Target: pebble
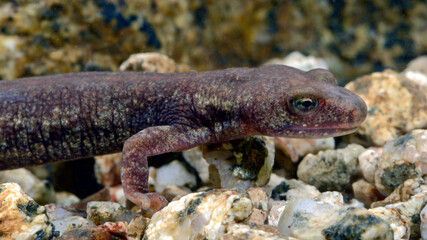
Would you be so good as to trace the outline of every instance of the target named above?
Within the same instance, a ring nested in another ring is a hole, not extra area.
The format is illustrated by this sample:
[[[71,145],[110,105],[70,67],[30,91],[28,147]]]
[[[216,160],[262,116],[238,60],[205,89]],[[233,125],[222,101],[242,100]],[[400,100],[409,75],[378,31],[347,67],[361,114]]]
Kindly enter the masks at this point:
[[[19,169],[0,171],[0,183],[13,182],[19,184],[24,192],[40,204],[45,204],[49,203],[56,202],[56,197],[55,192],[52,185],[49,181],[45,180],[41,180],[38,178],[28,170],[24,168],[19,168]]]
[[[375,184],[378,190],[385,196],[389,195],[393,190],[407,179],[411,178],[415,178],[422,175],[427,172],[427,130],[413,130],[407,134],[391,141],[386,144],[383,151],[379,165],[375,173]]]
[[[195,169],[196,169],[198,174],[200,178],[205,184],[209,184],[210,183],[209,174],[209,165],[203,157],[203,153],[201,147],[196,147],[183,151],[182,154],[184,158],[187,162],[189,164]]]
[[[155,52],[147,52],[145,53],[139,53],[133,54],[125,61],[120,65],[120,71],[139,71],[148,72],[165,73],[182,72],[189,71],[189,67],[181,64],[177,64],[174,60],[163,54]]]
[[[368,107],[368,114],[367,118],[360,127],[357,133],[376,146],[383,146],[386,142],[403,135],[414,129],[423,128],[427,128],[427,88],[410,80],[403,75],[391,70],[384,71],[370,74],[359,78],[346,85],[346,88],[356,93],[364,100]]]
[[[363,179],[359,179],[352,184],[352,188],[354,196],[357,200],[361,201],[364,205],[364,206],[368,207],[374,202],[378,201],[383,198],[382,197],[382,196],[372,183],[370,183]]]
[[[279,231],[285,236],[295,237],[299,239],[393,239],[393,231],[389,224],[381,218],[371,213],[367,210],[363,208],[352,208],[344,209],[338,205],[332,205],[327,203],[317,202],[311,199],[296,198],[289,201],[280,219],[278,226]]]
[[[250,198],[246,191],[242,190],[212,190],[212,191],[189,194],[171,203],[160,211],[154,214],[147,228],[146,235],[146,240],[155,239],[174,239],[178,236],[182,239],[204,239],[219,239],[225,232],[228,226],[237,222],[243,221],[251,215],[253,206]]]
[[[70,230],[66,232],[58,239],[61,240],[84,240],[105,239],[124,240],[128,240],[127,233],[127,227],[126,223],[122,222],[113,223],[109,222],[102,225],[97,226],[93,227],[84,227]]]
[[[316,139],[298,139],[278,137],[274,137],[275,146],[277,150],[282,151],[293,163],[297,163],[300,158],[305,156],[306,154],[310,153],[314,154],[322,150],[335,149],[335,142],[334,138]]]
[[[98,156],[95,157],[95,174],[97,178],[97,181],[104,186],[111,187],[117,185],[121,183],[120,176],[120,165],[122,153],[116,153],[114,154],[110,154],[106,155]]]
[[[358,156],[365,150],[362,146],[355,144],[350,144],[344,149],[320,151],[317,155],[309,154],[302,160],[298,167],[297,175],[300,180],[317,187],[321,191],[329,191],[350,189],[351,185],[351,178],[358,174],[359,169],[358,166]]]
[[[308,198],[312,198],[319,195],[320,191],[315,187],[304,182],[300,180],[294,179],[287,179],[276,176],[278,175],[273,174],[268,186],[272,189],[271,194],[271,198],[274,200],[289,200],[293,198],[301,197]]]
[[[407,223],[410,229],[410,234],[411,238],[420,238],[420,215],[421,211],[427,203],[427,183],[425,179],[421,177],[413,179],[408,179],[394,190],[389,196],[382,201],[373,203],[370,207],[384,207],[388,209],[392,209],[397,211],[405,222]]]
[[[329,69],[328,66],[327,62],[323,59],[321,58],[317,58],[313,56],[306,56],[299,52],[295,51],[287,55],[285,58],[281,59],[276,58],[270,60],[263,65],[279,64],[284,65],[285,65],[300,69],[301,70],[308,71],[316,68]]]
[[[211,181],[215,188],[240,188],[247,189],[251,187],[263,186],[267,184],[270,178],[275,155],[274,142],[268,138],[260,136],[249,137],[249,138],[205,146],[203,150],[203,156],[210,165],[209,169]]]
[[[34,200],[24,193],[19,185],[15,183],[5,183],[0,185],[0,229],[1,237],[5,239],[16,239],[29,240],[34,239],[47,240],[59,236],[59,232],[55,230],[55,228],[47,215],[44,207],[37,204]]]
[[[420,218],[421,222],[420,230],[422,239],[425,240],[427,239],[427,206],[426,204],[420,214]]]
[[[359,165],[363,176],[366,181],[372,184],[375,184],[375,173],[377,169],[381,159],[380,157],[382,153],[382,148],[370,148],[365,151],[359,155],[358,159],[359,161]]]
[[[262,239],[267,240],[290,240],[290,239],[282,236],[275,228],[267,226],[255,226],[255,227],[244,224],[233,224],[227,229],[227,233],[221,236],[220,240],[234,240],[238,239],[245,240],[260,240]]]
[[[194,189],[197,185],[197,181],[195,175],[191,173],[185,168],[181,162],[174,160],[168,164],[161,167],[157,169],[155,180],[156,184],[155,185],[155,192],[161,192],[169,185],[175,185],[182,189],[190,191],[190,189]]]
[[[116,222],[120,221],[129,223],[132,219],[138,216],[138,215],[129,211],[129,210],[117,203],[111,202],[100,202],[94,201],[87,204],[87,219],[91,221],[96,225],[100,225],[109,222]]]

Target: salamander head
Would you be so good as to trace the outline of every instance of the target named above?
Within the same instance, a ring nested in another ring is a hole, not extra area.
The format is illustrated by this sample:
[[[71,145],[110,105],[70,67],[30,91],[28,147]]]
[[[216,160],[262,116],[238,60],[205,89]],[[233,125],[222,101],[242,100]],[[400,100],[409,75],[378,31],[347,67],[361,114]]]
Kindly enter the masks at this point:
[[[263,135],[293,137],[294,138],[318,138],[336,136],[348,134],[355,131],[364,120],[367,114],[367,106],[361,98],[347,89],[337,86],[333,76],[329,71],[321,69],[316,69],[306,72],[284,66],[274,65],[259,68],[252,78],[256,84],[258,90],[253,91],[252,100],[252,109],[248,109],[253,120],[248,126],[252,126],[255,132]]]

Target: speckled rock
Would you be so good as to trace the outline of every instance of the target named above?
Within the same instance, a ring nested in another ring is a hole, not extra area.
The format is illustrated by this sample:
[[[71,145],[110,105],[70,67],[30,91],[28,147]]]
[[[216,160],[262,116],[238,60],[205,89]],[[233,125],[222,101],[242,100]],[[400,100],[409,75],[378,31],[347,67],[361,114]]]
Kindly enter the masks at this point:
[[[219,188],[231,188],[238,187],[246,189],[250,187],[264,186],[268,183],[271,173],[274,160],[274,143],[267,138],[259,136],[249,137],[249,138],[205,146],[203,150],[203,156],[210,165],[209,169],[211,181],[214,187]]]
[[[387,143],[384,148],[380,163],[375,174],[375,184],[377,188],[382,194],[386,196],[392,192],[393,190],[407,179],[421,176],[427,172],[427,130],[414,130],[405,135]]]
[[[266,62],[265,65],[276,64],[286,65],[289,66],[300,69],[300,70],[307,71],[317,68],[328,69],[328,65],[326,61],[324,59],[313,57],[315,56],[306,56],[299,52],[295,51],[287,55],[285,58],[281,59],[278,58],[272,59]]]
[[[276,176],[278,175],[273,174],[271,179],[268,185],[272,189],[271,194],[271,198],[274,200],[287,200],[298,197],[308,198],[312,198],[320,194],[319,190],[318,190],[313,186],[296,179],[286,179]]]
[[[87,203],[87,218],[97,225],[103,224],[107,222],[114,222],[121,221],[129,223],[132,219],[138,216],[137,214],[131,212],[117,203],[111,202],[94,202],[96,201]]]
[[[361,77],[350,83],[345,87],[357,94],[364,100],[368,107],[368,114],[367,119],[363,122],[358,131],[362,136],[376,145],[383,146],[386,142],[403,135],[414,129],[427,127],[427,88],[417,84],[409,80],[402,75],[390,70],[386,70],[383,72],[375,73]]]
[[[220,236],[225,233],[228,226],[241,221],[249,217],[252,212],[252,203],[247,193],[243,191],[227,190],[214,190],[212,191],[190,194],[170,203],[163,209],[153,215],[146,232],[146,239],[160,239],[160,237],[167,239],[174,239],[175,236],[180,236],[181,239],[199,239],[203,238],[212,239],[220,239]]]
[[[274,139],[275,145],[277,150],[282,151],[294,164],[302,157],[309,153],[315,154],[319,151],[323,150],[334,149],[335,147],[335,142],[334,138],[318,139],[297,139],[289,138],[275,137]]]
[[[410,235],[410,228],[407,223],[402,217],[398,210],[390,208],[390,209],[382,207],[376,207],[378,208],[374,208],[368,209],[368,211],[381,218],[390,224],[390,226],[393,230],[394,239],[398,240],[409,239]]]
[[[61,233],[68,229],[81,227],[86,226],[95,226],[94,223],[86,219],[86,212],[74,208],[69,206],[65,206],[57,204],[45,204],[46,213],[51,221],[55,225],[55,229]]]
[[[63,240],[101,240],[105,239],[124,240],[128,240],[127,233],[127,227],[126,223],[122,222],[113,223],[109,222],[102,225],[97,226],[93,227],[87,227],[72,229],[66,232],[58,239]]]
[[[359,165],[363,176],[366,181],[372,184],[375,184],[375,173],[381,160],[380,157],[382,153],[382,148],[370,148],[365,151],[359,155],[358,159],[359,161]]]
[[[44,204],[51,203],[56,201],[55,191],[49,181],[45,180],[41,180],[35,176],[29,171],[26,169],[22,168],[20,169],[8,170],[4,171],[0,171],[0,183],[13,182],[17,183],[22,186],[22,190],[32,198],[39,204]]]
[[[14,183],[6,183],[0,185],[0,227],[1,237],[5,239],[20,239],[24,240],[39,239],[41,240],[46,239],[50,239],[59,235],[59,232],[55,231],[55,229],[47,215],[44,207],[39,205],[32,199],[24,193],[18,184]]]
[[[422,239],[425,240],[427,239],[427,206],[426,204],[420,214],[421,223],[420,230]]]
[[[393,239],[393,232],[389,224],[382,219],[362,208],[356,209],[351,208],[344,211],[339,206],[335,206],[325,203],[318,203],[313,200],[300,198],[302,199],[291,199],[281,217],[278,227],[279,231],[285,236],[291,236],[300,239],[389,239]]]
[[[175,160],[170,163],[159,168],[157,170],[155,182],[156,182],[155,187],[155,192],[162,192],[166,186],[171,185],[175,185],[181,188],[188,190],[197,187],[197,181],[195,175],[191,173],[185,168],[181,162]]]
[[[290,240],[290,238],[287,238],[281,235],[279,231],[275,228],[266,226],[262,227],[255,226],[251,225],[239,224],[233,224],[227,229],[227,233],[220,237],[221,240],[259,240],[263,239],[268,240]]]
[[[427,186],[425,178],[417,178],[413,179],[408,179],[394,190],[387,198],[379,202],[375,202],[370,206],[374,208],[379,207],[384,207],[388,209],[392,209],[397,211],[410,228],[411,236],[415,238],[420,237],[420,213],[423,208],[427,202]]]
[[[299,163],[297,174],[299,179],[309,184],[316,186],[320,191],[331,190],[343,190],[351,187],[351,177],[358,173],[358,156],[365,150],[362,146],[355,144],[351,144],[344,149],[321,151],[316,155],[309,154]]]

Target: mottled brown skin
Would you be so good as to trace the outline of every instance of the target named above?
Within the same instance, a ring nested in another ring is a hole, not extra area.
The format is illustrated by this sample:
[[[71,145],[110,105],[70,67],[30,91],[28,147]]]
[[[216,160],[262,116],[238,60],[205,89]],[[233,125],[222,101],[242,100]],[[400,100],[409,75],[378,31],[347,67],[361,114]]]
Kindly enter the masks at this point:
[[[319,69],[306,72],[284,66],[273,65],[257,68],[235,68],[217,71],[167,74],[128,72],[115,73],[103,72],[76,73],[28,78],[0,82],[0,169],[9,169],[58,161],[69,160],[117,152],[123,149],[121,178],[127,198],[147,209],[160,210],[167,202],[160,194],[148,194],[147,182],[148,178],[147,157],[167,152],[184,150],[198,145],[231,140],[256,135],[313,138],[343,135],[354,131],[366,117],[367,109],[363,100],[351,92],[336,85],[333,76],[328,71]],[[303,99],[300,105],[304,111],[296,110],[293,99]],[[308,99],[316,99],[315,108],[305,112],[304,107],[311,108]]]

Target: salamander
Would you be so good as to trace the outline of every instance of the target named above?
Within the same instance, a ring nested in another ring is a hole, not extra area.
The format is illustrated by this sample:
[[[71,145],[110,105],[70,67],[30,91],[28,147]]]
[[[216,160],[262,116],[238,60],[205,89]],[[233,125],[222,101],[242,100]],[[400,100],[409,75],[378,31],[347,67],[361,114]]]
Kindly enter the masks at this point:
[[[159,193],[148,193],[148,176],[147,157],[168,152],[180,151],[200,145],[232,140],[254,135],[279,136],[297,138],[321,138],[348,134],[356,130],[366,117],[367,108],[363,100],[355,94],[337,85],[332,74],[328,70],[316,69],[307,72],[281,65],[270,65],[257,68],[235,68],[213,71],[163,74],[135,72],[86,72],[34,77],[0,81],[0,169],[10,169],[54,162],[70,160],[123,151],[121,166],[121,178],[126,197],[143,208],[158,211],[168,203]]]

